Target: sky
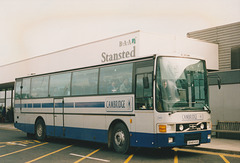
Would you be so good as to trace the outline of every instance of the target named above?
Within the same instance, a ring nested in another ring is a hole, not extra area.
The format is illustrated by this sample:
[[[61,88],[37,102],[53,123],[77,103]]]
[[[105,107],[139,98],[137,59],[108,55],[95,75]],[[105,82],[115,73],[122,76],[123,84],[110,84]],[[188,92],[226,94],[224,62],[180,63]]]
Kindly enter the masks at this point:
[[[198,30],[232,23],[240,21],[240,0],[0,0],[0,66],[25,59],[45,54],[94,41],[103,39],[114,36],[139,30],[154,33],[160,35],[167,35],[185,37],[187,33]]]

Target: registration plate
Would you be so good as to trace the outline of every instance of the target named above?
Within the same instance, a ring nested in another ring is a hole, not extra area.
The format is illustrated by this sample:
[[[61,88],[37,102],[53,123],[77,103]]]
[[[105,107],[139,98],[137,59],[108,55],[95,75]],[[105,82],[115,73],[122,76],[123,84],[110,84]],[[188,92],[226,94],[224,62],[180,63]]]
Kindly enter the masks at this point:
[[[199,140],[189,140],[188,142],[187,140],[187,145],[194,145],[199,144]]]

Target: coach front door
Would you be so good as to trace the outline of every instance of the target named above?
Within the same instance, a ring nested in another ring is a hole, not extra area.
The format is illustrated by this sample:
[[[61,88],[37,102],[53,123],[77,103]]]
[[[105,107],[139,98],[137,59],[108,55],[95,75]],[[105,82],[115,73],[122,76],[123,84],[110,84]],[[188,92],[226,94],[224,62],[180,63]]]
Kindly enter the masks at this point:
[[[136,128],[135,126],[136,133],[135,138],[136,146],[154,147],[155,142],[154,137],[154,120],[153,89],[153,67],[151,63],[142,62],[144,63],[135,66],[139,66],[139,69],[138,67],[136,68],[135,87],[136,94],[135,95],[135,120]]]
[[[59,99],[54,99],[54,107],[53,112],[54,128],[54,136],[58,136],[60,137],[65,136],[64,130],[65,132],[64,125],[64,99],[62,98],[57,98]]]

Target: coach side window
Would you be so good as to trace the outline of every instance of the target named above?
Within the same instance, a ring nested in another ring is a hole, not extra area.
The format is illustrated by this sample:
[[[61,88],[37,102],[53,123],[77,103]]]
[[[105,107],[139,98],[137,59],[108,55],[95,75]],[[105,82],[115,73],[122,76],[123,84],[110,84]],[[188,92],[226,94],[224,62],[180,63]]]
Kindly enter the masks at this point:
[[[39,76],[41,77],[36,77],[32,78],[31,92],[31,96],[34,98],[43,97],[48,97],[48,86],[49,76]]]
[[[101,68],[100,71],[99,91],[100,94],[107,94],[126,93],[131,93],[132,91],[132,80],[133,64],[131,63],[127,63],[129,64],[124,64],[106,67]]]
[[[51,97],[58,96],[70,96],[70,85],[71,73],[60,73],[62,74],[58,74],[52,75],[50,77],[50,86],[49,93]]]
[[[22,80],[21,79],[16,81],[15,90],[15,99],[20,99],[21,97],[21,90]]]
[[[72,81],[72,95],[90,95],[97,94],[98,78],[98,69],[92,69],[90,70],[84,70],[73,72]]]
[[[30,85],[31,79],[29,78],[24,78],[22,84],[22,97],[23,99],[30,98]]]

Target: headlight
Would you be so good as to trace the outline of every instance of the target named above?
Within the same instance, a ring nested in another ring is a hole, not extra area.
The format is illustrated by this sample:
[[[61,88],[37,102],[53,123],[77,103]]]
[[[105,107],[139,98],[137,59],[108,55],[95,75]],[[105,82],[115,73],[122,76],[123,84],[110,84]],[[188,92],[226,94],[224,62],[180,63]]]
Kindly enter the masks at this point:
[[[167,132],[175,131],[176,129],[175,130],[175,125],[173,124],[167,124]]]
[[[207,129],[211,129],[212,128],[211,123],[212,122],[207,122]]]
[[[179,130],[182,131],[183,131],[184,127],[182,124],[180,125],[179,126]]]
[[[203,122],[200,126],[201,130],[205,129],[204,128],[204,126]]]
[[[175,132],[176,129],[175,124],[162,124],[164,125],[160,124],[159,123],[158,128],[160,133],[167,132]]]

